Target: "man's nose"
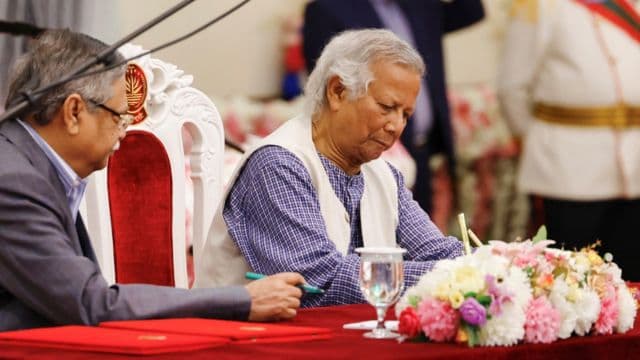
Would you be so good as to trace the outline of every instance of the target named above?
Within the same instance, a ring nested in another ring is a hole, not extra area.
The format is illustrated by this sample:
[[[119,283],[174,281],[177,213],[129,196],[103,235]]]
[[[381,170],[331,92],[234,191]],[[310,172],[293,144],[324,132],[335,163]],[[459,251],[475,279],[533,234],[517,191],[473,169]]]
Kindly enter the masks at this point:
[[[384,129],[389,132],[399,133],[402,132],[406,124],[406,120],[403,112],[400,110],[396,111],[389,115],[389,119],[385,125]]]

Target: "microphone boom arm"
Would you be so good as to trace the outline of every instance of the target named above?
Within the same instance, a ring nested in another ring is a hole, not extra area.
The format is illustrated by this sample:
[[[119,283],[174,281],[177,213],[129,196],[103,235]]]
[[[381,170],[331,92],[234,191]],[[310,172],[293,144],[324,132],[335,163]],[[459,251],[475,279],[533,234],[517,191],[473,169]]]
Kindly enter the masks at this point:
[[[21,114],[28,109],[29,106],[34,106],[37,102],[45,93],[53,88],[70,80],[89,69],[95,65],[100,63],[104,63],[117,49],[164,20],[196,0],[183,0],[182,2],[167,10],[158,16],[115,43],[102,51],[93,59],[82,64],[64,76],[59,80],[35,90],[23,92],[22,94],[25,99],[16,105],[10,108],[4,113],[0,119],[0,123],[10,118],[13,118]]]

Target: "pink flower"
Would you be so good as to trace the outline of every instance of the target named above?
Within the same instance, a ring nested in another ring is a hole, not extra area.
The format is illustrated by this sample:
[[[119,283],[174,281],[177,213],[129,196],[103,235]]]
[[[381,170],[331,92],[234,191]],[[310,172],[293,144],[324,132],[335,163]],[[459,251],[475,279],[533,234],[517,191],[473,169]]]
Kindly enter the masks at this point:
[[[619,312],[617,293],[614,286],[611,284],[607,284],[603,297],[601,300],[601,308],[595,326],[595,333],[601,335],[613,333],[613,328],[617,323]]]
[[[525,341],[531,343],[549,343],[557,339],[560,326],[560,315],[559,311],[555,309],[546,297],[540,296],[530,301],[526,311],[525,334]]]
[[[563,256],[559,254],[555,254],[551,252],[544,252],[544,256],[547,261],[550,262],[561,262],[565,260],[564,256]]]
[[[425,334],[431,340],[440,342],[452,340],[456,335],[460,321],[460,315],[449,303],[440,301],[430,298],[425,298],[418,306],[418,313],[420,317],[420,323]]]
[[[421,329],[420,319],[419,319],[418,315],[413,307],[406,307],[400,314],[399,318],[398,333],[405,335],[409,338],[416,337],[420,333]]]
[[[531,267],[535,268],[538,264],[538,256],[543,254],[547,246],[554,242],[550,240],[544,240],[534,243],[530,240],[516,243],[506,243],[499,241],[490,241],[490,245],[492,246],[492,253],[512,260],[513,264],[521,268]]]
[[[535,268],[537,266],[538,262],[537,258],[537,254],[536,254],[532,252],[523,252],[523,253],[516,255],[516,256],[513,260],[513,264],[521,268],[531,267]]]

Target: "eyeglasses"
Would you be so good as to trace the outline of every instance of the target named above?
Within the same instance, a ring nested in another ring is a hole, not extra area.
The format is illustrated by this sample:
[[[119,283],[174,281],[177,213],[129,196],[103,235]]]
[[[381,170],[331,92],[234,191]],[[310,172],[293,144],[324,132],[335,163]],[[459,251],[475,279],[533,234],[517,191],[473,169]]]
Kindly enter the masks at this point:
[[[130,125],[131,125],[134,119],[134,116],[130,114],[122,114],[105,105],[90,99],[88,99],[88,102],[110,113],[118,119],[117,124],[120,130],[124,130]]]

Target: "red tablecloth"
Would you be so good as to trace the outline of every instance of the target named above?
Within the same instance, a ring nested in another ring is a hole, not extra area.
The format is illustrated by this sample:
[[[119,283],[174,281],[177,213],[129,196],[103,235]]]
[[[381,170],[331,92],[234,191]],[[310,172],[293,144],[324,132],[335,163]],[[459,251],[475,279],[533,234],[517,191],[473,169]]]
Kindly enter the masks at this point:
[[[463,345],[431,343],[405,343],[399,344],[393,340],[374,340],[362,338],[362,331],[341,329],[344,323],[367,320],[374,318],[374,309],[368,305],[349,305],[302,310],[297,318],[287,324],[295,325],[328,327],[335,331],[334,339],[295,343],[236,345],[229,345],[208,350],[152,356],[156,359],[235,359],[239,358],[268,359],[306,359],[310,358],[339,359],[433,359],[488,359],[492,360],[507,359],[617,359],[640,359],[640,321],[636,320],[634,328],[623,335],[576,337],[546,345],[534,345],[528,344],[511,347],[500,347],[490,348],[484,347],[468,348]],[[0,359],[10,358],[43,359],[57,358],[72,359],[117,359],[126,357],[117,355],[56,350],[26,349],[3,347],[0,351]]]

